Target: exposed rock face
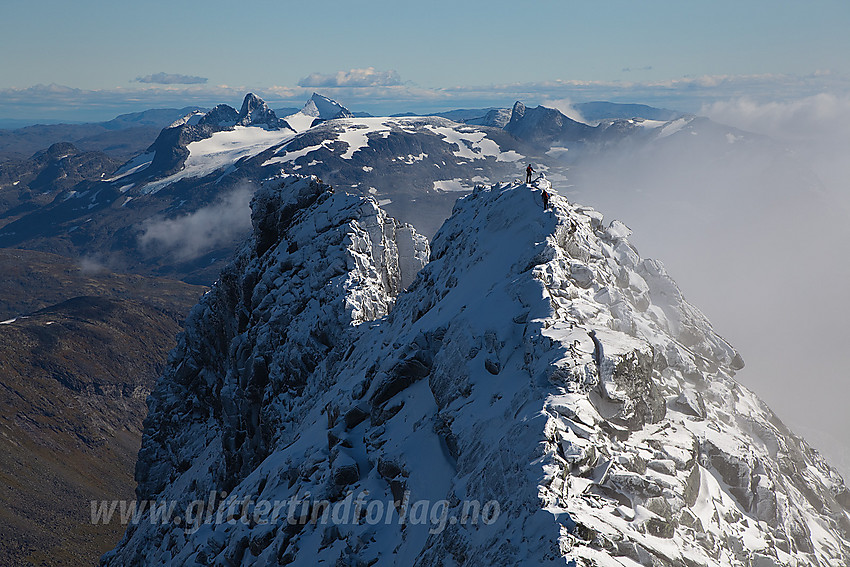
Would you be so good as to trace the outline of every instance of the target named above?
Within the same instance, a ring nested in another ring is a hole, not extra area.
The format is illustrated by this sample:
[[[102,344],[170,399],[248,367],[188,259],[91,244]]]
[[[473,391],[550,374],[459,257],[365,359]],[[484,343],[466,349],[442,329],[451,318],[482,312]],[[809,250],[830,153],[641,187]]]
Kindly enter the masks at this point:
[[[281,437],[293,435],[292,415],[281,414],[263,402],[282,397],[297,415],[297,400],[317,370],[337,362],[340,344],[346,345],[359,324],[386,315],[402,287],[426,261],[428,241],[388,217],[370,200],[333,192],[314,178],[273,180],[257,193],[253,203],[254,237],[222,275],[220,281],[193,312],[173,357],[175,362],[167,387],[153,396],[146,435],[150,435],[137,468],[140,499],[152,499],[199,456],[197,439],[205,439],[207,457],[214,456],[217,469],[205,483],[212,487],[232,488],[259,465]],[[185,445],[174,451],[173,435],[184,437]],[[409,252],[405,263],[399,263],[399,247]],[[192,426],[186,429],[186,410],[193,416]],[[187,394],[194,400],[190,408],[184,405]]]
[[[265,125],[273,129],[288,128],[287,123],[276,116],[274,111],[270,109],[264,101],[252,93],[248,93],[244,99],[241,109],[238,116],[237,123],[242,126],[261,125]]]
[[[436,565],[558,565],[633,564],[668,566],[765,564],[840,565],[850,557],[844,483],[818,456],[788,432],[761,402],[731,379],[741,358],[684,299],[659,262],[641,259],[628,242],[629,229],[619,222],[603,225],[601,213],[553,197],[554,211],[541,212],[538,192],[523,185],[480,188],[460,201],[432,243],[430,261],[404,292],[397,251],[407,246],[422,252],[423,244],[365,199],[333,194],[312,178],[268,185],[254,201],[254,236],[191,316],[171,363],[152,398],[137,473],[140,500],[171,499],[184,508],[222,489],[238,502],[253,498],[255,515],[231,523],[214,518],[188,531],[174,524],[130,526],[121,545],[103,559],[110,566],[169,562],[176,565],[310,563]],[[344,521],[321,519],[322,510],[341,511],[347,501],[361,511]],[[272,501],[293,503],[290,518],[268,516]],[[462,520],[470,503],[489,506],[476,522]],[[375,503],[388,503],[379,518],[369,516]],[[603,348],[594,345],[588,333],[594,331]]]

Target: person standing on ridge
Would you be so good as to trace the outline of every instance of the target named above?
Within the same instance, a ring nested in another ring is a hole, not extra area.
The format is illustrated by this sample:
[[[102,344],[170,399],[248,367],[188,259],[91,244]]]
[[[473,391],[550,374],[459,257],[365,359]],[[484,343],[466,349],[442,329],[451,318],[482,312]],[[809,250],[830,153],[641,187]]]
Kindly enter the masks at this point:
[[[542,194],[543,207],[544,211],[549,209],[549,205],[550,196],[549,193],[545,190],[547,189],[543,189]]]
[[[533,168],[531,164],[528,164],[526,170],[526,184],[530,184],[532,179],[532,174],[533,174],[535,170]]]

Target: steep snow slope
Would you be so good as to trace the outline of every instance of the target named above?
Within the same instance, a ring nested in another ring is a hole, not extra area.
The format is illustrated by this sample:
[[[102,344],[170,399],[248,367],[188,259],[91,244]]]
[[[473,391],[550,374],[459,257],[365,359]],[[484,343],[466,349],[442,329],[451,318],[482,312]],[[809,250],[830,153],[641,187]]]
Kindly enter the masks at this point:
[[[431,260],[406,291],[396,296],[407,276],[395,268],[399,255],[415,268],[423,242],[383,215],[373,202],[328,192],[313,180],[290,180],[264,189],[254,201],[254,237],[191,316],[169,368],[153,396],[137,470],[139,500],[175,501],[181,523],[131,525],[120,545],[103,559],[105,564],[494,565],[844,565],[850,556],[847,489],[821,458],[787,430],[759,400],[731,379],[742,359],[684,299],[659,262],[641,259],[627,240],[630,230],[617,220],[605,227],[600,213],[555,196],[553,211],[541,211],[538,191],[521,184],[480,188],[460,201],[431,246]]]

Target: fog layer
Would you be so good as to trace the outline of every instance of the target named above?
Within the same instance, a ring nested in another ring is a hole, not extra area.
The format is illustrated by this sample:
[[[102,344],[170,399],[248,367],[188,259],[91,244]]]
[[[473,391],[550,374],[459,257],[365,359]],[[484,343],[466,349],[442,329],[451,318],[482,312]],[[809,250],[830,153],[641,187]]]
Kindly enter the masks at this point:
[[[754,390],[791,428],[818,448],[846,477],[850,477],[850,452],[846,438],[850,423],[847,405],[850,394],[845,354],[850,316],[850,267],[848,160],[850,153],[850,100],[825,95],[788,103],[757,104],[747,99],[715,104],[703,110],[716,121],[771,136],[766,137],[716,131],[710,125],[698,133],[675,136],[648,147],[624,146],[574,167],[566,194],[625,222],[636,232],[632,239],[644,257],[661,258],[689,301],[704,311],[719,332],[739,350],[747,363],[737,380]]]

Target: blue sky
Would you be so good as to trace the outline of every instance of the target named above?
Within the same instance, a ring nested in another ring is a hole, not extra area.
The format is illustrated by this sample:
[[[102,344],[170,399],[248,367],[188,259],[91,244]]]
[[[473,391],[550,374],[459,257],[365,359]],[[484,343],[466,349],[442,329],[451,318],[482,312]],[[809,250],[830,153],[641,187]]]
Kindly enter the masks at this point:
[[[316,89],[357,110],[392,112],[511,104],[518,97],[531,104],[560,99],[579,101],[601,99],[647,103],[694,111],[707,103],[743,96],[791,99],[827,92],[842,95],[850,90],[850,3],[840,0],[788,1],[665,1],[529,2],[434,0],[424,3],[390,1],[254,2],[243,5],[231,2],[157,1],[133,3],[81,0],[74,2],[5,0],[0,30],[0,118],[108,118],[117,113],[154,107],[238,103],[245,92],[255,90],[275,106],[299,105]]]

